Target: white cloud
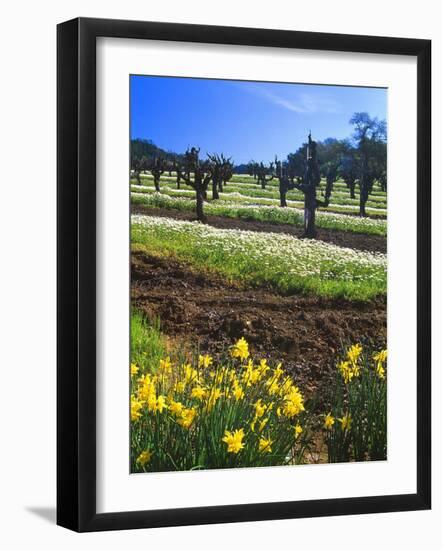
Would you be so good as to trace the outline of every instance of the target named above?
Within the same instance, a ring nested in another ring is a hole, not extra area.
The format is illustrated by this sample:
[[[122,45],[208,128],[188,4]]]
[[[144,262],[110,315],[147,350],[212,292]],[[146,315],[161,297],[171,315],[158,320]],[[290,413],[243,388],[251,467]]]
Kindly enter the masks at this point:
[[[295,93],[288,96],[282,96],[259,85],[247,86],[245,89],[253,94],[285,109],[299,114],[328,113],[337,113],[341,112],[341,107],[339,103],[332,99],[324,97],[318,97],[314,95],[306,93]]]

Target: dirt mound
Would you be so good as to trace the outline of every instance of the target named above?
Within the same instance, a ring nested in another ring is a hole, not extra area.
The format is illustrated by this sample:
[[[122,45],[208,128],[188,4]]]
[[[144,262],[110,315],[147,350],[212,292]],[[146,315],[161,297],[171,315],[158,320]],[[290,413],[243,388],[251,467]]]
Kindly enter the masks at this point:
[[[268,289],[245,289],[239,285],[227,283],[224,279],[215,275],[193,271],[188,265],[171,260],[157,259],[136,251],[132,255],[132,305],[141,310],[150,318],[160,317],[162,331],[175,340],[198,344],[202,350],[216,355],[221,353],[239,337],[244,336],[250,344],[253,355],[283,362],[304,388],[313,390],[330,379],[333,361],[343,342],[370,342],[376,345],[386,344],[386,303],[384,298],[367,303],[357,303],[341,300],[300,296],[282,296]]]
[[[384,236],[360,234],[344,231],[333,230],[317,228],[317,239],[339,246],[365,251],[387,253],[387,241]],[[301,237],[303,233],[303,228],[289,224],[273,224],[268,222],[252,221],[245,220],[220,216],[207,216],[207,224],[222,229],[240,229],[244,230],[262,232],[291,234],[297,237]],[[191,221],[196,219],[194,213],[160,208],[151,208],[140,205],[132,205],[132,213],[142,214]]]

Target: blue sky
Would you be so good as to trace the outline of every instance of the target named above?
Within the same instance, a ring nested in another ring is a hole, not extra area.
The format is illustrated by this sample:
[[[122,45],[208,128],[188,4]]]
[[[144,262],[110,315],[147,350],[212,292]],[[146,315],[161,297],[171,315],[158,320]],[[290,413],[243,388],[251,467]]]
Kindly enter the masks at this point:
[[[328,137],[342,138],[349,137],[353,130],[348,121],[354,112],[366,111],[373,117],[387,119],[387,93],[385,89],[237,81],[131,75],[130,79],[131,113],[131,138],[149,139],[163,149],[181,153],[189,146],[200,146],[203,157],[207,153],[222,153],[233,158],[236,164],[256,160],[271,161],[276,154],[281,158],[294,151],[305,141],[311,129],[313,139],[322,140]]]

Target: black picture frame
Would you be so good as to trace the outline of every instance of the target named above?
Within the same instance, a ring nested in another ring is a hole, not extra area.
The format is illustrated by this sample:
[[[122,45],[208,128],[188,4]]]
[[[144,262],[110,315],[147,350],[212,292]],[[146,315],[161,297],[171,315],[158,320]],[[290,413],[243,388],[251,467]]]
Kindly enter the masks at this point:
[[[431,505],[431,383],[430,364],[431,280],[431,40],[345,35],[278,30],[81,18],[58,24],[57,33],[58,58],[57,63],[57,165],[58,196],[57,325],[57,524],[79,532],[139,528],[372,513],[429,509]],[[415,56],[417,60],[417,242],[417,451],[417,493],[368,497],[234,505],[108,513],[96,513],[96,239],[96,37],[108,37],[286,48]]]

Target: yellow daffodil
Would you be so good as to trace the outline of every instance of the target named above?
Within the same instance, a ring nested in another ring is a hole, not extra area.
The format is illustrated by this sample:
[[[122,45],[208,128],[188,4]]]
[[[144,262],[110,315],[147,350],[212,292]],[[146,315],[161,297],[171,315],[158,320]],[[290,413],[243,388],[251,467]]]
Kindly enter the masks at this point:
[[[135,397],[132,394],[131,399],[131,420],[133,421],[137,421],[141,416],[141,414],[140,410],[142,409],[144,402],[139,400]]]
[[[164,359],[161,359],[160,362],[160,371],[165,372],[170,372],[172,368],[172,364],[169,356]]]
[[[261,432],[263,431],[265,427],[268,422],[268,420],[270,419],[266,418],[262,420],[259,425],[259,432]]]
[[[294,430],[295,432],[295,439],[297,439],[303,431],[303,429],[299,423],[297,423]]]
[[[269,364],[268,366],[267,361],[266,359],[262,359],[261,358],[260,363],[258,368],[261,376],[265,376],[270,369]]]
[[[282,363],[278,363],[277,367],[276,368],[273,373],[273,374],[276,379],[277,380],[281,379],[280,378],[284,373],[284,371],[282,367]]]
[[[226,430],[222,441],[227,444],[227,452],[237,454],[240,450],[244,448],[243,437],[244,439],[244,430],[242,429],[236,430],[233,432]]]
[[[220,369],[222,370],[218,371],[214,377],[214,383],[218,385],[222,385],[224,381],[227,376],[227,372],[226,369]]]
[[[211,356],[207,354],[205,355],[199,355],[199,359],[198,361],[199,367],[206,368],[210,367],[213,363],[213,360]]]
[[[255,417],[257,418],[261,418],[264,414],[266,410],[266,405],[262,404],[262,400],[260,399],[259,399],[254,403],[255,413]]]
[[[376,362],[379,362],[384,363],[387,359],[387,351],[388,350],[384,349],[374,355],[373,357]]]
[[[249,350],[247,341],[242,336],[236,343],[231,350],[231,355],[233,358],[246,359],[249,357]]]
[[[297,415],[304,410],[303,397],[301,393],[297,387],[293,386],[288,394],[284,398],[284,403],[283,412],[288,418],[292,418]]]
[[[388,350],[384,349],[374,355],[373,358],[376,362],[376,373],[378,377],[382,380],[385,379],[385,370],[384,365],[387,359],[387,351]]]
[[[206,389],[201,386],[196,386],[192,389],[191,393],[191,397],[192,397],[198,400],[202,400],[205,397],[207,393]]]
[[[157,393],[153,392],[149,394],[147,400],[147,407],[150,412],[154,412],[156,411],[156,407],[157,401],[156,394]]]
[[[335,418],[332,416],[330,412],[325,416],[324,423],[325,430],[326,429],[330,431],[335,422]]]
[[[140,453],[136,460],[136,463],[140,465],[142,467],[146,465],[151,460],[153,453],[149,450],[145,450]]]
[[[356,364],[357,361],[362,352],[362,347],[359,343],[354,345],[353,345],[348,349],[347,353],[347,357],[349,361],[353,364]]]
[[[273,441],[269,438],[267,438],[261,437],[259,441],[259,451],[263,453],[271,453],[272,451],[271,444],[272,446]]]
[[[342,431],[349,430],[350,430],[351,424],[352,418],[351,420],[351,416],[348,412],[347,414],[342,417],[343,418],[338,418],[338,420],[341,424],[341,427]]]
[[[183,428],[188,429],[190,428],[195,418],[197,413],[196,409],[192,408],[187,408],[182,411],[181,415],[177,420],[178,424],[180,424]]]
[[[185,392],[186,384],[184,381],[177,381],[174,387],[175,392],[179,394],[183,394]]]
[[[213,408],[218,400],[223,394],[221,390],[219,388],[215,387],[211,390],[207,403],[207,410],[210,412]]]
[[[163,395],[159,395],[157,399],[155,393],[151,393],[148,398],[147,401],[148,410],[151,412],[157,412],[162,413],[164,409],[168,408],[166,402],[166,397]]]
[[[130,372],[131,370],[131,376],[134,376],[138,374],[139,368],[135,363],[131,363],[131,367]]]
[[[269,395],[271,396],[276,395],[281,391],[281,387],[275,379],[273,383],[269,385],[268,390]]]
[[[159,395],[157,399],[157,401],[156,410],[161,413],[164,411],[162,410],[167,408],[166,399],[167,398],[163,395]]]
[[[233,394],[236,400],[237,401],[238,401],[244,397],[244,391],[242,387],[237,383],[235,383],[233,389]]]
[[[288,395],[290,392],[294,384],[292,379],[291,378],[287,376],[282,381],[279,393],[282,396]]]
[[[184,372],[184,380],[186,384],[190,384],[197,380],[198,376],[198,371],[195,369],[189,364],[185,364],[184,366],[183,364]]]
[[[253,360],[249,360],[248,364],[246,365],[242,375],[242,379],[248,388],[253,384],[256,384],[259,380],[261,376],[261,372],[259,368],[254,368]]]
[[[227,370],[227,379],[228,377],[229,382],[237,382],[237,377],[235,369],[231,368],[233,369],[228,370],[230,369]]]
[[[172,414],[176,416],[180,416],[182,414],[183,408],[184,408],[182,403],[177,401],[171,400],[169,405],[169,409]]]
[[[338,365],[338,369],[342,376],[345,384],[348,384],[352,379],[354,375],[352,367],[350,365],[349,361],[341,361]]]
[[[143,400],[148,400],[150,395],[155,394],[155,382],[153,378],[148,374],[139,379],[139,383],[138,396]]]
[[[260,434],[263,431],[269,420],[269,418],[264,418],[263,420],[259,422],[258,430]],[[256,422],[258,421],[258,418],[255,416],[253,420],[250,424],[251,431],[255,431]]]
[[[378,377],[382,380],[386,379],[385,378],[385,369],[380,361],[379,363],[378,361],[376,368],[376,373]]]

